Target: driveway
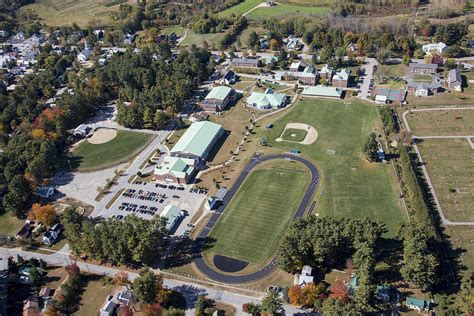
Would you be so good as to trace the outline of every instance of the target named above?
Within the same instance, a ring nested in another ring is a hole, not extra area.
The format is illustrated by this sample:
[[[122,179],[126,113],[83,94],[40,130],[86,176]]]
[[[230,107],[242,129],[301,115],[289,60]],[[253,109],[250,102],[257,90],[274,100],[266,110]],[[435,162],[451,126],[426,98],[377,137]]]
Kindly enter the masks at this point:
[[[220,206],[211,217],[206,225],[199,234],[197,240],[195,248],[196,254],[201,252],[202,248],[206,239],[214,226],[217,222],[236,193],[252,169],[262,162],[277,159],[288,159],[300,162],[306,166],[311,173],[311,180],[297,210],[293,216],[293,220],[302,217],[311,201],[314,193],[319,183],[319,172],[314,164],[308,160],[300,156],[284,153],[282,154],[275,154],[263,156],[255,154],[239,176],[235,183],[225,197]],[[270,263],[258,271],[247,275],[230,275],[221,273],[210,267],[206,262],[201,255],[197,255],[194,262],[199,270],[211,279],[223,283],[234,284],[238,284],[250,282],[263,278],[272,272],[278,266],[274,257]]]

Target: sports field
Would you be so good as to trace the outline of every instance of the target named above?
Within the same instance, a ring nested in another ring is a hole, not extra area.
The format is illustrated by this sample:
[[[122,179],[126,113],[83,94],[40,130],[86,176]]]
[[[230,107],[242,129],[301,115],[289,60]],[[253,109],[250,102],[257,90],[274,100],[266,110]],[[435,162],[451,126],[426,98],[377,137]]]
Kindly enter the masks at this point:
[[[125,131],[118,131],[116,137],[107,143],[99,144],[92,144],[86,140],[81,143],[78,147],[73,150],[72,165],[80,171],[85,171],[103,168],[129,159],[137,153],[150,139],[151,135],[146,133],[142,133]]]
[[[442,208],[445,215],[450,221],[474,221],[474,150],[469,145],[466,139],[425,139],[417,143]]]
[[[406,117],[409,125],[414,135],[421,136],[456,136],[463,135],[461,136],[474,135],[474,107],[469,110],[460,110],[454,109],[450,110],[424,111],[418,111],[407,113]]]
[[[390,165],[379,163],[369,163],[362,157],[361,150],[365,140],[374,127],[378,128],[379,124],[376,106],[368,105],[354,99],[349,106],[344,105],[343,101],[335,100],[321,100],[308,98],[299,102],[279,120],[262,122],[262,127],[271,122],[275,125],[267,137],[272,146],[287,151],[294,149],[301,150],[302,154],[312,159],[320,169],[322,179],[319,191],[314,198],[317,202],[316,212],[323,216],[329,216],[356,218],[367,217],[379,220],[386,224],[389,231],[389,237],[395,235],[400,222],[405,219],[405,213],[400,210],[399,203],[396,194],[396,181],[393,174],[393,169]],[[286,124],[291,122],[299,122],[311,125],[319,132],[318,140],[310,146],[284,142],[279,143],[274,141],[281,133]]]
[[[307,134],[307,131],[300,129],[287,128],[284,132],[282,136],[282,138],[283,140],[299,142],[304,140]]]
[[[305,167],[294,162],[292,163],[281,160],[259,166],[249,174],[212,231],[209,237],[216,241],[208,252],[227,256],[257,264],[265,264],[274,254],[290,222],[293,215],[296,211],[309,181],[309,174],[305,171]]]
[[[109,24],[112,22],[111,13],[118,11],[120,3],[134,2],[136,1],[120,0],[38,0],[34,3],[23,7],[22,10],[30,9],[36,12],[43,23],[53,26],[71,26],[72,23],[76,23],[80,26],[84,27],[90,24],[98,26]]]

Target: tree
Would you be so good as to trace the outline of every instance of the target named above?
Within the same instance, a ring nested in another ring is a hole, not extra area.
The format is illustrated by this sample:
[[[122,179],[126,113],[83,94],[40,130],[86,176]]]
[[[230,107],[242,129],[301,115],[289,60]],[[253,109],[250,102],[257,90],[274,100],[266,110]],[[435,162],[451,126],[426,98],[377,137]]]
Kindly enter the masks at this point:
[[[322,298],[325,298],[326,286],[322,283],[317,284],[311,283],[309,283],[304,286],[303,291],[303,304],[304,306],[316,308],[320,306],[322,301]]]
[[[253,316],[260,316],[262,309],[261,305],[253,303],[246,303],[248,304],[243,304],[242,308],[243,312],[247,313]]]
[[[390,57],[390,51],[387,49],[382,49],[376,54],[376,58],[378,62],[382,64],[386,64]]]
[[[345,302],[341,300],[333,298],[328,298],[323,302],[322,307],[322,311],[324,315],[354,315],[356,309],[353,303],[351,302]]]
[[[12,179],[8,187],[9,190],[7,194],[5,194],[3,201],[3,205],[5,210],[12,213],[19,218],[25,218],[26,214],[26,210],[29,206],[30,201],[32,197],[32,191],[29,183],[22,174],[16,174]]]
[[[254,31],[252,31],[249,35],[247,42],[248,47],[251,48],[259,44],[259,38],[258,34]]]
[[[133,281],[132,285],[132,289],[139,302],[143,304],[152,304],[156,302],[157,295],[158,295],[162,288],[162,278],[154,273],[149,267],[143,269],[139,272],[139,276]]]
[[[53,205],[49,204],[44,205],[42,206],[36,203],[32,205],[31,210],[29,213],[29,217],[32,219],[36,220],[43,223],[47,226],[52,226],[54,223],[56,219],[56,212]]]
[[[119,286],[126,286],[127,288],[130,286],[130,282],[128,273],[121,271],[114,276],[114,283]]]
[[[349,300],[349,293],[347,287],[342,280],[338,280],[331,285],[329,297],[332,298],[340,300],[344,302],[348,302]]]
[[[262,301],[262,312],[274,315],[278,315],[284,313],[283,304],[276,291],[269,291],[267,295]]]
[[[288,297],[291,304],[299,306],[303,304],[303,292],[301,286],[297,285],[294,285],[288,289]]]
[[[204,295],[200,295],[197,300],[196,304],[196,308],[195,315],[198,316],[204,316],[205,314],[205,310],[207,307],[207,300],[205,296]]]
[[[166,123],[168,119],[166,115],[163,111],[156,111],[156,112],[154,116],[154,124],[159,128],[163,128]]]
[[[377,149],[378,151],[377,137],[376,135],[373,131],[368,137],[365,144],[363,148],[363,152],[365,155],[367,160],[371,162],[375,161],[377,158]]]

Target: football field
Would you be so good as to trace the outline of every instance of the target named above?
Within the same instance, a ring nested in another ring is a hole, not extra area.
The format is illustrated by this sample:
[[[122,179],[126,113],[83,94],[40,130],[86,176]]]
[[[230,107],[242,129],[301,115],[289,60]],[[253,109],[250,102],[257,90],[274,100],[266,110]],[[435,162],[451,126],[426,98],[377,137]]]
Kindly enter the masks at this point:
[[[218,254],[258,264],[265,264],[274,254],[284,233],[291,221],[292,216],[296,211],[309,181],[309,175],[302,165],[292,162],[277,161],[263,165],[250,173],[210,234],[210,239],[215,240],[210,251],[214,254]]]

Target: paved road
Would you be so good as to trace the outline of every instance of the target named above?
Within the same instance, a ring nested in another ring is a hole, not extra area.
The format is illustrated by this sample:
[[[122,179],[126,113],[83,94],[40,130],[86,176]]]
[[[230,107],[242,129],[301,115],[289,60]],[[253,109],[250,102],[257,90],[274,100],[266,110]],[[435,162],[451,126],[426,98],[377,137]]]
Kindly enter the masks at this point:
[[[369,98],[369,96],[370,80],[374,78],[374,74],[373,67],[378,64],[377,63],[376,59],[367,59],[368,63],[365,64],[360,67],[365,70],[363,78],[363,81],[360,87],[361,92],[359,97],[365,100]]]
[[[242,184],[252,169],[262,162],[277,159],[290,159],[304,164],[311,171],[311,180],[298,208],[293,217],[293,220],[303,216],[308,206],[312,200],[313,195],[319,183],[319,173],[315,165],[307,159],[291,154],[277,154],[262,156],[255,154],[252,159],[247,165],[231,189],[225,197],[223,202],[210,219],[198,236],[195,252],[199,254],[205,241],[215,224]],[[273,271],[277,265],[274,257],[265,267],[258,271],[247,275],[227,275],[216,271],[210,267],[208,265],[201,255],[197,255],[194,261],[199,270],[211,279],[219,282],[231,284],[238,284],[250,282],[263,278]]]
[[[261,298],[264,293],[256,292],[253,296],[235,293],[229,290],[234,289],[229,286],[225,287],[215,287],[209,284],[209,286],[195,283],[191,280],[187,281],[169,278],[170,274],[159,270],[155,270],[163,275],[164,279],[163,282],[166,287],[177,291],[183,294],[186,300],[186,315],[194,315],[194,310],[197,299],[200,295],[205,295],[210,299],[223,302],[234,306],[237,311],[236,315],[243,315],[241,309],[243,304],[251,302],[256,303],[261,303]],[[50,265],[65,266],[74,262],[69,258],[69,254],[61,251],[47,255],[16,249],[0,248],[0,257],[7,258],[11,256],[15,257],[19,255],[26,259],[36,258],[42,259]],[[76,263],[82,271],[86,271],[90,273],[109,276],[113,276],[124,270],[77,261]],[[289,305],[285,305],[285,314],[288,315],[304,312],[305,311]],[[129,276],[129,280],[133,281],[139,274],[133,272],[125,271]]]
[[[415,141],[413,146],[418,157],[418,159],[426,181],[431,193],[442,222],[444,226],[447,225],[474,226],[474,221],[467,221],[463,222],[455,221],[451,221],[445,216],[432,182],[423,159],[420,151]],[[457,108],[453,107],[447,107],[445,108],[438,108],[416,109],[409,110],[405,111],[402,115],[403,122],[408,132],[412,132],[407,120],[406,115],[411,112],[435,111],[446,110],[474,110],[474,107],[461,107]],[[449,136],[419,136],[413,135],[412,138],[416,140],[417,139],[450,139],[463,138],[467,139],[468,143],[474,150],[474,144],[471,139],[474,138],[474,135],[470,136],[459,136],[455,135]]]

